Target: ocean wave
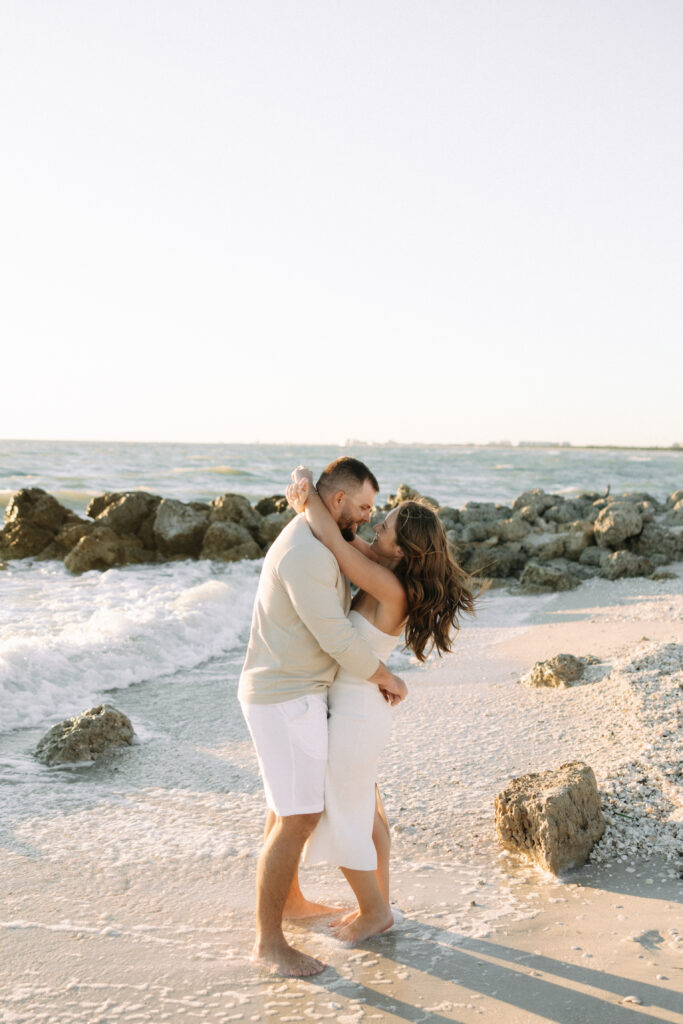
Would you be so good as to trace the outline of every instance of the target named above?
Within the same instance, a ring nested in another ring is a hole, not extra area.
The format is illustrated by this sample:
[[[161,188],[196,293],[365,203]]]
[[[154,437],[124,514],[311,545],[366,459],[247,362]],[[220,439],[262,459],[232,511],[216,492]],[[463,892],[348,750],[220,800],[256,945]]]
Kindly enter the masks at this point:
[[[0,624],[0,702],[3,708],[3,730],[49,724],[61,717],[72,715],[103,699],[104,692],[191,668],[246,643],[260,562],[254,562],[215,567],[207,561],[111,570],[105,574],[87,573],[77,579],[69,578],[63,567],[53,563],[42,577],[26,572],[24,581],[15,581],[14,623],[4,617]]]
[[[170,471],[175,474],[197,473],[212,473],[222,475],[239,476],[250,477],[255,475],[245,470],[225,465],[215,465],[217,466],[195,467],[197,466],[187,467],[175,467]]]

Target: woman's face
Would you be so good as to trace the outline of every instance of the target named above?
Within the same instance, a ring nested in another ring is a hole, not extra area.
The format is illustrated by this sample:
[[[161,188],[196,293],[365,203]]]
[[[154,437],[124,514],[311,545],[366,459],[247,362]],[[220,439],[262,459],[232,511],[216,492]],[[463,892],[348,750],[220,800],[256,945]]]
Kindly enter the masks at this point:
[[[400,559],[403,554],[401,549],[396,540],[396,520],[398,513],[398,509],[396,508],[391,510],[382,522],[374,526],[375,538],[372,543],[372,548],[382,557],[391,560]]]

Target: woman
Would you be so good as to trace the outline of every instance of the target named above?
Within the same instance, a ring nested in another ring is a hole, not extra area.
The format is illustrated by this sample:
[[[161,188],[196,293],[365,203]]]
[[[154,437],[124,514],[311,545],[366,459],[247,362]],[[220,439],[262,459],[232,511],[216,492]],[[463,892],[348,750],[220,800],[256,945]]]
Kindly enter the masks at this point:
[[[359,588],[349,612],[354,624],[380,658],[385,661],[404,633],[406,645],[422,663],[433,648],[440,655],[451,650],[453,633],[463,612],[473,613],[474,601],[470,578],[452,559],[443,527],[435,512],[424,502],[407,501],[392,509],[382,523],[374,527],[376,537],[371,544],[357,537],[349,544],[313,487],[312,473],[304,467],[298,467],[286,492],[291,505],[305,516],[314,535],[333,552],[343,573]],[[358,909],[332,923],[338,938],[351,944],[387,930],[396,922],[389,901],[389,828],[375,783],[378,758],[391,730],[391,706],[376,687],[341,670],[329,692],[329,745],[325,792],[325,810],[307,845],[304,857],[307,863],[324,861],[339,865],[358,901]]]

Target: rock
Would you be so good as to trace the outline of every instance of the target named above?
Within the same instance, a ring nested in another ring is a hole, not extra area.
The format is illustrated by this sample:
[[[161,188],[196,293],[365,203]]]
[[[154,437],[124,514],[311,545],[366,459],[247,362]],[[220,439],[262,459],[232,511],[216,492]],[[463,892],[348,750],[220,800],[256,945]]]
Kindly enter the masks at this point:
[[[17,559],[39,555],[52,542],[63,524],[74,514],[41,488],[20,489],[13,495],[5,511],[5,525],[0,534],[0,546],[6,558]]]
[[[462,563],[467,572],[473,575],[498,579],[516,576],[526,564],[526,556],[520,544],[513,542],[499,546],[491,547],[480,546],[474,549]]]
[[[107,492],[92,499],[86,509],[86,515],[93,519],[99,516],[106,508],[110,504],[124,496],[124,493],[131,493],[129,492]]]
[[[98,526],[93,524],[88,533],[81,537],[74,546],[67,554],[64,560],[65,567],[72,573],[80,573],[92,570],[105,570],[118,563],[120,539],[108,526]]]
[[[551,687],[560,688],[568,687],[584,675],[585,661],[570,654],[559,654],[547,660],[536,662],[531,670],[520,678],[520,684],[531,688]]]
[[[210,504],[210,522],[222,522],[226,521],[240,524],[247,528],[254,537],[258,534],[262,519],[261,515],[253,509],[246,497],[238,494],[225,493],[213,500]]]
[[[35,752],[37,759],[47,765],[51,765],[90,760],[97,755],[117,746],[132,744],[134,730],[128,717],[110,705],[105,704],[89,709],[76,717],[67,719],[51,728],[39,742]]]
[[[600,566],[600,575],[605,578],[611,580],[627,577],[647,576],[653,571],[654,565],[650,560],[626,550],[621,550],[611,553],[603,551]]]
[[[557,875],[584,864],[593,846],[602,837],[605,827],[595,777],[591,768],[583,762],[572,762],[562,765],[559,769],[525,775],[512,780],[495,799],[495,818],[499,841],[506,850],[524,855],[537,863],[540,867]]]
[[[599,567],[601,563],[602,558],[605,553],[604,549],[599,548],[595,546],[589,546],[581,554],[578,560],[581,565],[588,567]]]
[[[656,523],[649,522],[644,525],[641,533],[627,541],[627,549],[638,555],[651,558],[655,555],[664,555],[668,561],[674,561],[683,558],[683,535],[679,532],[667,529]]]
[[[295,517],[296,513],[287,505],[281,513],[271,513],[263,517],[259,528],[257,540],[265,552],[277,537],[285,526]]]
[[[538,535],[529,536],[525,542],[524,546],[529,556],[542,562],[547,562],[557,558],[561,558],[564,554],[565,542],[564,535],[556,535],[549,539],[546,533]]]
[[[538,592],[563,591],[576,588],[581,582],[580,578],[563,567],[546,564],[542,564],[529,561],[525,567],[520,580],[520,584],[529,593]]]
[[[668,524],[674,526],[683,525],[683,498],[673,505],[673,507],[666,513],[665,520]]]
[[[96,523],[109,527],[118,534],[136,534],[146,519],[156,510],[161,498],[142,491],[125,492],[114,499],[96,516]]]
[[[463,531],[462,538],[466,543],[481,542],[487,540],[489,536],[489,524],[485,522],[475,521],[471,521],[466,524]]]
[[[37,528],[48,530],[53,537],[65,521],[73,513],[41,488],[20,489],[13,495],[5,511],[5,520],[6,524],[24,521],[29,522]]]
[[[153,528],[153,535],[159,551],[168,556],[177,555],[198,556],[202,548],[203,539],[209,524],[210,514],[206,506],[194,507],[173,499],[162,499],[156,511]]]
[[[532,505],[525,505],[517,509],[514,513],[514,515],[532,524],[536,523],[539,519],[539,515],[536,507]]]
[[[67,522],[62,528],[55,538],[55,542],[61,552],[61,557],[73,549],[80,539],[88,535],[93,529],[93,523],[80,519],[73,522]]]
[[[585,549],[594,544],[594,529],[592,523],[586,520],[579,520],[571,524],[569,532],[564,534],[564,557],[574,561],[579,561],[582,554]]]
[[[459,514],[459,521],[465,525],[484,522],[489,523],[505,518],[506,509],[501,515],[501,507],[493,503],[478,502],[472,501],[466,504]]]
[[[40,527],[28,521],[16,521],[7,524],[0,533],[0,543],[4,556],[9,559],[19,559],[38,555],[50,544],[54,536],[53,531]]]
[[[453,528],[458,525],[460,518],[460,514],[457,509],[449,506],[439,506],[437,510],[437,514],[443,525],[446,531]]]
[[[510,518],[499,520],[492,528],[502,542],[514,542],[523,540],[531,531],[531,527],[527,522],[520,518]]]
[[[244,559],[259,559],[262,555],[262,550],[253,538],[249,530],[244,525],[226,520],[211,523],[204,534],[202,547],[199,557],[214,560],[228,562]]]
[[[284,512],[289,506],[285,495],[275,495],[274,496],[263,498],[255,505],[255,511],[264,517],[276,513]]]
[[[683,490],[678,489],[670,495],[669,495],[666,501],[666,507],[670,509],[674,508],[679,502],[683,501]]]
[[[582,518],[585,510],[591,504],[578,499],[562,500],[549,508],[544,512],[543,517],[546,521],[561,524],[566,524]]]
[[[601,510],[594,524],[595,539],[598,545],[602,547],[619,548],[627,538],[639,534],[643,526],[642,517],[638,511],[633,505],[612,503]]]
[[[532,489],[521,494],[513,503],[512,509],[515,514],[520,514],[522,509],[532,509],[537,517],[542,516],[545,511],[557,503],[557,496],[550,495],[541,489]],[[528,514],[523,517],[527,518]]]

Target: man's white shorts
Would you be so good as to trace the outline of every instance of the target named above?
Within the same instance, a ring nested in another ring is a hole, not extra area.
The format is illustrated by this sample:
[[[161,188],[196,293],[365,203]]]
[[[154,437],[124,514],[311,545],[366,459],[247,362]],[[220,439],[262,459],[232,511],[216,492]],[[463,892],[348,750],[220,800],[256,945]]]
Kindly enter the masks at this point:
[[[256,751],[265,790],[267,805],[278,817],[320,812],[324,809],[324,787],[328,747],[327,694],[316,693],[280,703],[260,704],[240,702]]]

